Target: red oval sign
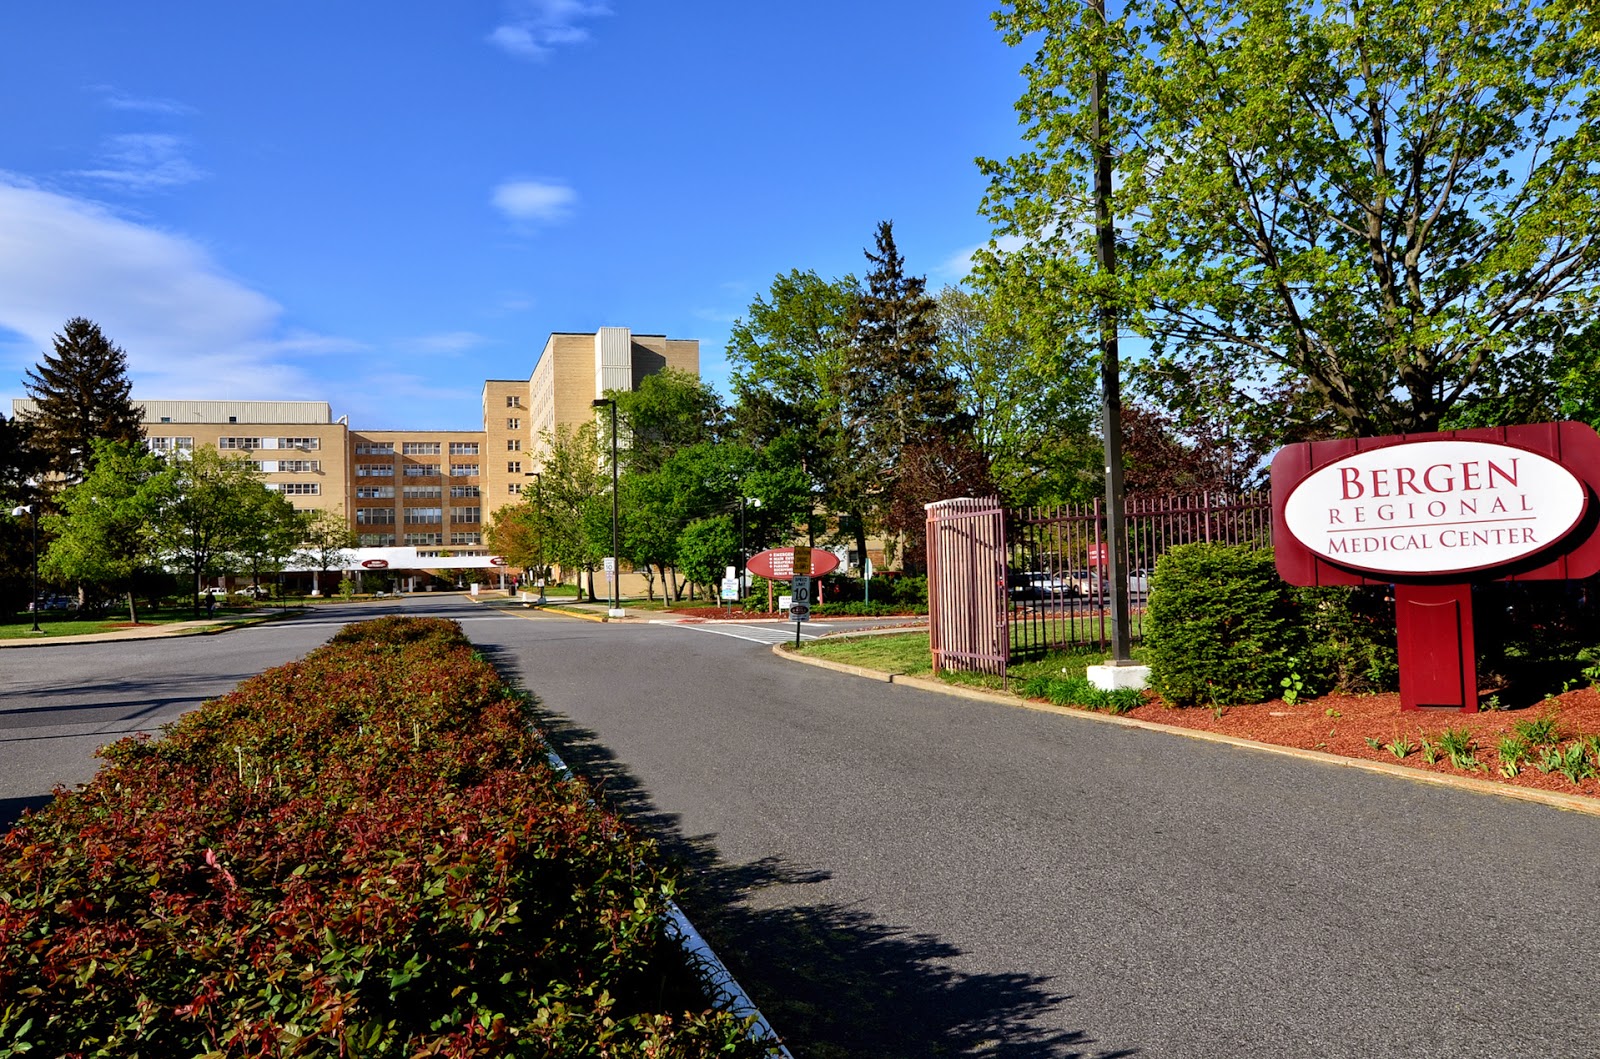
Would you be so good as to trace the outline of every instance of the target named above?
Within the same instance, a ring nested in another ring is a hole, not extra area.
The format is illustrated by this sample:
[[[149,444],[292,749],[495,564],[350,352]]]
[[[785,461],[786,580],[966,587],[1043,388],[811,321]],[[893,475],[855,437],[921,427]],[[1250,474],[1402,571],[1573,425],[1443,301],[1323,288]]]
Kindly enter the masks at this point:
[[[1326,464],[1295,485],[1284,506],[1284,523],[1297,540],[1316,555],[1351,569],[1380,574],[1423,575],[1462,574],[1495,569],[1550,548],[1580,524],[1587,509],[1587,488],[1571,470],[1535,451],[1496,442],[1452,438],[1408,443],[1365,450]]]
[[[746,565],[750,572],[770,580],[789,580],[798,573],[806,573],[806,571],[794,571],[794,548],[768,549],[751,556]],[[840,564],[838,556],[830,552],[814,548],[810,552],[811,558],[809,575],[820,576],[836,570]]]
[[[389,567],[388,561],[383,559],[370,559],[362,562],[361,566],[370,569],[381,569]]]
[[[507,560],[499,556],[491,556],[489,559],[490,564],[496,566],[502,566],[507,565]]]

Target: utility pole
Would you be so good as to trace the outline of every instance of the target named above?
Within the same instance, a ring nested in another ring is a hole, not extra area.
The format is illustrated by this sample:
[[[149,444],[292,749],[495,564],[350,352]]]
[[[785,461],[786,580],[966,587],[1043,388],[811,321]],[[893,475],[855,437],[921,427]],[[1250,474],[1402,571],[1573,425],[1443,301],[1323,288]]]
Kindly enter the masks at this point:
[[[1117,304],[1108,297],[1099,305],[1099,339],[1102,393],[1102,422],[1106,467],[1107,578],[1110,584],[1111,666],[1132,665],[1127,580],[1127,547],[1126,542]],[[1107,73],[1103,66],[1096,69],[1091,86],[1093,191],[1098,269],[1109,279],[1116,271],[1115,232],[1112,209],[1112,167]],[[1089,0],[1100,29],[1106,30],[1105,0]]]

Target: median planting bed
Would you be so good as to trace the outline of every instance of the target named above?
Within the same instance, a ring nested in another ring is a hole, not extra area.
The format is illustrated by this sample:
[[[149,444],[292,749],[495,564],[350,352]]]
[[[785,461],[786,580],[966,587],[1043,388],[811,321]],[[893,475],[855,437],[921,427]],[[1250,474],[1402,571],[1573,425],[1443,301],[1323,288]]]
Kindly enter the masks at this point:
[[[767,1054],[734,1016],[710,1010],[664,928],[673,882],[655,866],[656,851],[549,766],[544,744],[528,726],[526,699],[506,687],[450,621],[389,618],[350,627],[302,661],[268,671],[187,716],[159,739],[125,739],[102,752],[106,762],[93,781],[18,824],[0,843],[0,1056],[351,1055],[755,1056]]]

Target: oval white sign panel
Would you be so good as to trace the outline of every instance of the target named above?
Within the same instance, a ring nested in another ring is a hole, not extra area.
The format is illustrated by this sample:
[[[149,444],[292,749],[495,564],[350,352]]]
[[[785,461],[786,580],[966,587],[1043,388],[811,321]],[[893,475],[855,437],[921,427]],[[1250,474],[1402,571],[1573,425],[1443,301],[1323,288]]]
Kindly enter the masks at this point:
[[[1555,461],[1527,450],[1495,443],[1464,440],[1439,440],[1395,445],[1361,452],[1322,467],[1302,480],[1287,498],[1284,516],[1287,527],[1312,552],[1339,565],[1367,572],[1405,574],[1452,574],[1501,566],[1548,548],[1574,529],[1584,515],[1589,500],[1583,482]]]

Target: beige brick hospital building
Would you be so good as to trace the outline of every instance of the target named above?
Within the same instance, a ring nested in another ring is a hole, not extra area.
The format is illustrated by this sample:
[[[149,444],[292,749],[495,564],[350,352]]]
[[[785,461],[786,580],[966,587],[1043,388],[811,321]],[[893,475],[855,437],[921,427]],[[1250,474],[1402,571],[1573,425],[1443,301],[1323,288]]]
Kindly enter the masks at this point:
[[[451,431],[363,430],[333,417],[329,403],[313,401],[144,400],[147,443],[153,451],[169,452],[207,446],[246,456],[262,473],[269,487],[284,494],[296,508],[333,510],[346,514],[363,547],[414,546],[420,554],[487,555],[482,528],[496,509],[518,500],[528,473],[539,470],[546,434],[595,420],[594,400],[610,390],[635,390],[643,378],[667,368],[699,374],[699,340],[633,333],[624,327],[604,327],[593,333],[551,333],[529,378],[522,380],[485,380],[481,429]],[[27,414],[31,400],[14,401],[14,413]]]

